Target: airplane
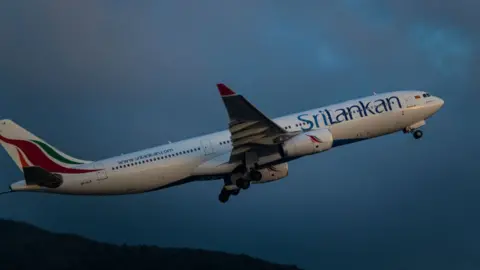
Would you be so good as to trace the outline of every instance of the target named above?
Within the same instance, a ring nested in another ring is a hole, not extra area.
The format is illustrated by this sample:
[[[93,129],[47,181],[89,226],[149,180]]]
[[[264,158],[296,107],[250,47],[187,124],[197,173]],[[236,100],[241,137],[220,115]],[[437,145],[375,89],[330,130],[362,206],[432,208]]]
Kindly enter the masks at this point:
[[[219,201],[224,203],[241,191],[249,188],[251,184],[261,184],[279,180],[288,176],[289,170],[288,163],[299,158],[325,152],[337,147],[398,132],[411,133],[415,139],[423,138],[422,125],[444,105],[443,100],[424,91],[411,90],[380,93],[327,106],[271,119],[261,112],[242,95],[236,93],[225,84],[219,83],[217,87],[229,117],[228,129],[197,137],[96,161],[77,159],[62,152],[9,119],[0,120],[0,142],[22,172],[24,180],[12,183],[8,192],[40,192],[77,195],[111,195],[130,194],[154,191],[180,185],[194,181],[223,180],[223,186],[218,196]]]

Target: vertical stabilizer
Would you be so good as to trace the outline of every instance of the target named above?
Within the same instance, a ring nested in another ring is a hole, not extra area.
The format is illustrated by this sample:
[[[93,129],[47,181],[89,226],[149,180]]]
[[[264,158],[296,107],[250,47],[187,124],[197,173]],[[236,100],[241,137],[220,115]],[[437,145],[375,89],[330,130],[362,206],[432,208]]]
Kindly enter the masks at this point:
[[[62,152],[34,135],[11,120],[6,119],[4,120],[0,120],[0,142],[10,156],[22,171],[24,167],[37,166],[45,169],[51,172],[61,172],[85,163],[90,163],[90,161],[83,160],[72,157]]]

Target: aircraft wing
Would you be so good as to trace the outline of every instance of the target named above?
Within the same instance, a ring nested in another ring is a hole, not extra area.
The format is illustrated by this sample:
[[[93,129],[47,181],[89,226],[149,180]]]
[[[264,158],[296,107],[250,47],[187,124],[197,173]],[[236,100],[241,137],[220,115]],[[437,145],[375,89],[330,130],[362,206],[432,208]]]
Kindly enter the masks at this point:
[[[243,156],[242,154],[248,151],[260,152],[274,145],[277,145],[295,135],[288,132],[262,113],[246,99],[241,95],[237,94],[224,84],[216,84],[228,113],[229,119],[229,129],[231,133],[231,142],[233,147],[231,156],[231,160],[237,160]]]

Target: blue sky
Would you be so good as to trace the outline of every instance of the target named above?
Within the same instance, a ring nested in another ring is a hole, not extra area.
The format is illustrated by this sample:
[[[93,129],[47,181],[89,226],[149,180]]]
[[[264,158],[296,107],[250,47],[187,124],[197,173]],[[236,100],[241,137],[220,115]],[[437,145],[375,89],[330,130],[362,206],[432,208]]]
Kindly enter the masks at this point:
[[[426,90],[446,100],[445,107],[426,124],[424,140],[416,141],[410,136],[397,134],[336,149],[331,152],[291,162],[289,177],[274,183],[253,187],[225,205],[218,204],[217,197],[222,182],[196,183],[148,194],[113,197],[77,197],[37,194],[17,194],[1,197],[0,217],[26,221],[50,230],[76,233],[102,241],[202,248],[247,254],[276,262],[296,264],[307,269],[453,269],[474,269],[480,266],[479,199],[479,155],[477,107],[480,81],[480,34],[478,30],[480,1],[382,1],[378,0],[276,1],[51,1],[45,2],[17,1],[1,2],[0,8],[0,117],[11,118],[51,144],[75,157],[86,159],[98,159],[225,129],[228,117],[214,85],[222,81],[244,95],[267,115],[273,117],[380,92],[408,89]],[[0,154],[0,182],[5,186],[23,177],[6,154]]]

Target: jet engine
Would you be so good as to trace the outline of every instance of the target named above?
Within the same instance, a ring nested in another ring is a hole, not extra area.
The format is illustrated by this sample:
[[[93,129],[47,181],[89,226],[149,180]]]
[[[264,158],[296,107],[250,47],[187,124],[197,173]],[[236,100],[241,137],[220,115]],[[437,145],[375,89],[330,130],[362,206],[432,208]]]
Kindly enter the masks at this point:
[[[257,181],[252,181],[252,183],[257,183],[257,184],[270,182],[278,180],[287,176],[288,176],[288,164],[286,163],[282,163],[275,165],[271,166],[258,170],[259,173],[261,173],[261,180]]]
[[[283,143],[282,148],[284,158],[285,157],[297,157],[314,154],[320,152],[327,151],[332,147],[333,141],[333,137],[330,130],[324,128],[310,131],[300,134],[294,137]]]

